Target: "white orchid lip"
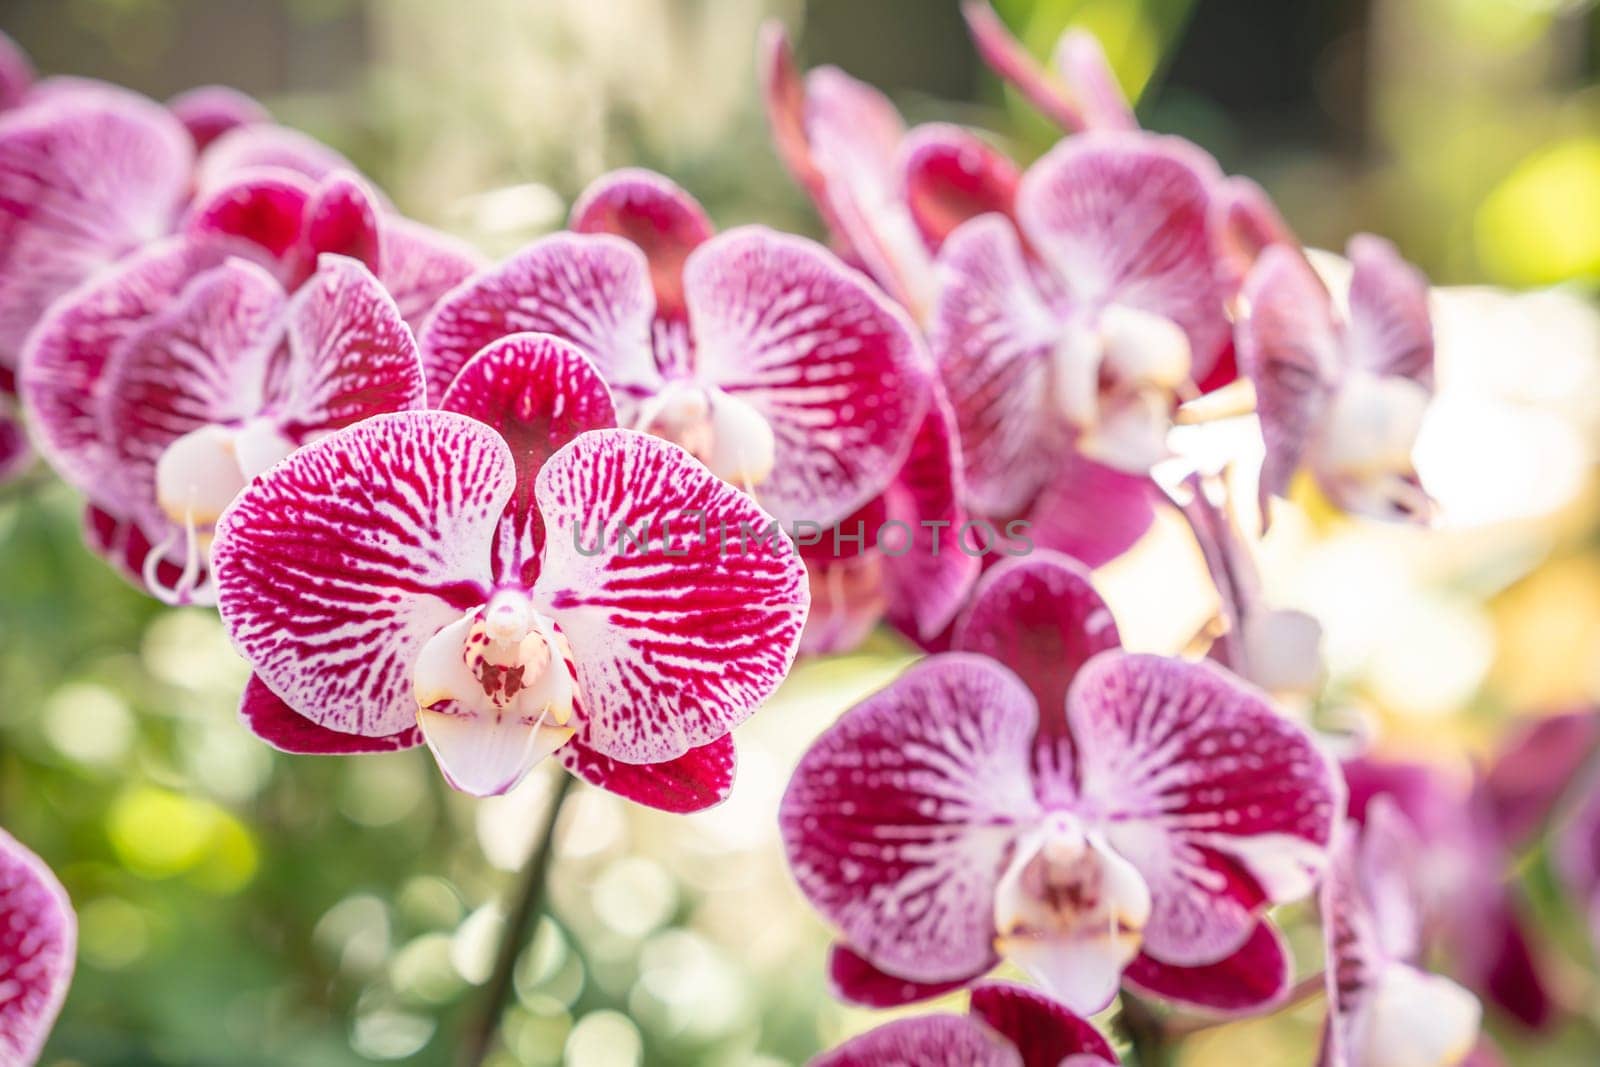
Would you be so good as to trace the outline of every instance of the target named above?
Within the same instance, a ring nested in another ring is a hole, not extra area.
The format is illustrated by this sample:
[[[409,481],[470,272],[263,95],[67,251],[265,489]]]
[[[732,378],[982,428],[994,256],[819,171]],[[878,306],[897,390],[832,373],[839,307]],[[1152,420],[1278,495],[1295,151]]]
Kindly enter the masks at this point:
[[[421,649],[413,674],[418,723],[443,772],[457,788],[474,795],[496,795],[510,790],[539,762],[570,740],[576,731],[571,725],[576,687],[566,665],[565,642],[549,618],[539,613],[523,590],[505,589],[496,592],[488,604],[438,631]]]
[[[1368,1067],[1455,1067],[1466,1059],[1476,1045],[1481,1022],[1481,1005],[1471,993],[1444,976],[1427,973],[1404,963],[1391,962],[1383,968],[1370,998],[1357,1018],[1356,1040],[1361,1051],[1360,1062]]]
[[[1071,1009],[1085,1015],[1104,1008],[1115,995],[1123,968],[1138,954],[1152,907],[1151,893],[1141,874],[1096,832],[1090,831],[1074,816],[1056,812],[1040,830],[1020,843],[995,892],[996,949],[1040,982]]]
[[[682,446],[718,477],[734,485],[753,490],[771,476],[776,462],[776,438],[769,422],[754,406],[727,391],[680,380],[670,382],[642,406],[639,427]]]

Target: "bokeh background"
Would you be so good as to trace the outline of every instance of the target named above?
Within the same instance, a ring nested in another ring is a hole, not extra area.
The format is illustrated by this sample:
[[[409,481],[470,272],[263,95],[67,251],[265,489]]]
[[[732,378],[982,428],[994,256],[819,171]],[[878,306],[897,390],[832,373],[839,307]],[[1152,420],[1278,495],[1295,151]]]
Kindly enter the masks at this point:
[[[1418,450],[1422,474],[1443,505],[1439,530],[1402,530],[1337,519],[1310,498],[1287,509],[1262,549],[1271,597],[1316,613],[1327,629],[1331,711],[1376,730],[1384,749],[1466,771],[1516,720],[1600,697],[1600,548],[1594,461],[1600,441],[1600,317],[1589,300],[1600,273],[1600,16],[1586,0],[1000,0],[1005,19],[1042,56],[1068,23],[1097,30],[1148,127],[1188,135],[1268,187],[1307,242],[1336,250],[1357,229],[1385,232],[1440,285],[1441,395]],[[479,803],[448,793],[425,752],[337,760],[277,756],[237,726],[233,711],[245,674],[210,613],[163,610],[122,584],[80,546],[74,496],[39,473],[5,490],[0,503],[0,821],[57,868],[81,914],[79,974],[44,1062],[95,1065],[262,1065],[445,1064],[491,964],[505,898],[540,829],[554,776],[537,775],[513,796]],[[832,62],[888,91],[910,119],[945,118],[985,128],[1024,161],[1050,146],[1052,131],[981,70],[949,0],[3,0],[0,23],[47,72],[102,76],[161,98],[200,82],[232,83],[351,156],[409,213],[501,254],[560,224],[571,197],[599,172],[623,164],[660,168],[696,192],[723,226],[754,220],[814,234],[818,223],[769,151],[752,69],[757,24],[771,14],[790,24],[806,65]],[[559,829],[552,909],[520,963],[498,1065],[790,1065],[879,1020],[830,1003],[822,979],[826,934],[790,885],[776,846],[774,812],[792,762],[842,708],[907,663],[907,649],[882,636],[857,655],[802,666],[772,705],[741,730],[739,784],[726,806],[689,819],[656,815],[585,787],[574,794]],[[1213,609],[1196,553],[1174,521],[1099,576],[1131,646],[1180,649]],[[1495,1031],[1514,1062],[1591,1064],[1600,1059],[1592,949],[1537,854],[1523,869],[1575,1019],[1535,1051],[1513,1029]],[[1185,1043],[1183,1065],[1311,1063],[1321,1008],[1315,1002],[1272,1018],[1215,1028]],[[1318,966],[1310,928],[1296,940],[1303,972]]]

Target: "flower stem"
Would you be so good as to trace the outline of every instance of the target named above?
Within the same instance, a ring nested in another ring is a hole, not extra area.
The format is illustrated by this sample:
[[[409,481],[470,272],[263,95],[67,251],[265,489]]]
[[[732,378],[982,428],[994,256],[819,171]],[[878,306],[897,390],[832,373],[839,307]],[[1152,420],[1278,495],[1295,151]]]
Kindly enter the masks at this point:
[[[1169,1067],[1171,1060],[1171,1049],[1162,1019],[1150,1005],[1124,991],[1122,995],[1122,1007],[1116,1023],[1128,1041],[1140,1067]]]
[[[565,800],[575,780],[572,775],[560,772],[550,800],[542,836],[533,854],[528,860],[513,908],[507,915],[493,970],[483,992],[477,1014],[465,1031],[456,1060],[458,1067],[481,1067],[492,1049],[512,988],[515,965],[527,941],[534,918],[542,911],[553,857],[556,825]]]

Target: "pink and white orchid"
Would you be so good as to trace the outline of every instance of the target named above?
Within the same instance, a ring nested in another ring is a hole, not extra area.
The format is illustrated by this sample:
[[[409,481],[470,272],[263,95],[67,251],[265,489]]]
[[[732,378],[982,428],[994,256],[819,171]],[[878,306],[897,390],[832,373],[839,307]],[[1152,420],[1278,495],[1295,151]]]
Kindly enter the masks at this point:
[[[701,206],[674,184],[647,171],[622,171],[598,180],[574,206],[571,232],[540,239],[499,266],[468,281],[443,299],[419,336],[435,399],[462,365],[488,342],[529,329],[565,337],[590,355],[616,396],[622,422],[681,444],[718,476],[749,490],[789,528],[799,521],[825,524],[844,517],[882,493],[906,456],[929,402],[931,376],[921,344],[902,314],[861,277],[814,243],[753,225],[715,236]]]
[[[884,1004],[927,996],[973,981],[1004,956],[1028,972],[1069,1009],[1088,1014],[1108,1006],[1124,976],[1142,990],[1222,1010],[1254,1009],[1279,997],[1288,982],[1285,954],[1261,915],[1269,905],[1303,897],[1313,888],[1340,804],[1338,777],[1303,731],[1274,713],[1262,697],[1212,666],[1119,652],[1108,612],[1090,607],[1082,585],[1019,617],[978,609],[957,627],[957,647],[1009,642],[1024,657],[1082,662],[1056,704],[1038,698],[1062,692],[1059,673],[1039,680],[1039,697],[1015,674],[986,657],[957,652],[928,659],[842,717],[802,758],[779,817],[790,863],[802,890],[843,937],[833,976],[858,978],[863,1002]],[[1035,604],[1052,583],[1078,578],[1069,566],[1029,572],[1022,561],[997,567],[985,581],[1020,585],[1014,604]],[[1069,629],[1031,626],[1028,614],[1078,613]],[[1219,988],[1235,1002],[1207,1004]]]
[[[936,1014],[903,1018],[875,1028],[812,1060],[809,1067],[1102,1067],[1120,1062],[1103,1036],[1088,1022],[1026,988],[1006,983],[986,983],[973,990],[968,1015]]]
[[[0,1063],[23,1067],[35,1063],[60,1011],[74,970],[77,932],[75,915],[65,890],[41,860],[4,831],[0,829]]]
[[[1348,294],[1336,301],[1263,195],[1248,183],[1236,181],[1218,202],[1218,243],[1225,262],[1242,263],[1259,246],[1239,293],[1236,341],[1240,372],[1253,382],[1266,453],[1261,475],[1263,523],[1269,497],[1285,495],[1296,472],[1306,466],[1330,501],[1347,512],[1381,518],[1427,519],[1433,509],[1413,467],[1412,452],[1432,395],[1434,350],[1427,280],[1385,240],[1365,233],[1352,238],[1347,251],[1353,270]]]
[[[258,676],[243,710],[253,729],[304,749],[344,751],[414,745],[418,729],[453,786],[478,796],[506,792],[552,752],[573,772],[626,796],[670,810],[692,810],[720,800],[732,782],[731,728],[748,717],[784,677],[796,652],[807,600],[800,560],[749,497],[713,476],[682,449],[653,436],[614,428],[610,394],[581,351],[553,336],[521,334],[503,339],[474,356],[442,398],[445,410],[381,415],[305,447],[251,484],[219,521],[213,555],[223,622]]]
[[[1417,889],[1408,879],[1423,843],[1392,799],[1382,796],[1367,807],[1363,824],[1345,823],[1334,849],[1332,866],[1321,887],[1320,898],[1326,953],[1327,1020],[1320,1063],[1326,1067],[1455,1067],[1466,1062],[1477,1046],[1482,1010],[1477,998],[1448,978],[1422,970],[1423,932]]]

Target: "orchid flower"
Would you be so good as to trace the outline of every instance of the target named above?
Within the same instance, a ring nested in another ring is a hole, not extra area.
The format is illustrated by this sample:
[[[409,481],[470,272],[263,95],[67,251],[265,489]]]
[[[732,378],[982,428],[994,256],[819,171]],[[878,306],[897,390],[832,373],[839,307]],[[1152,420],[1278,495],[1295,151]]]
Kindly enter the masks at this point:
[[[1268,692],[1280,695],[1311,695],[1323,677],[1322,630],[1319,621],[1305,612],[1271,606],[1264,597],[1260,573],[1233,512],[1224,477],[1189,475],[1173,496],[1189,525],[1217,591],[1220,604],[1219,632],[1208,650],[1209,657]]]
[[[931,376],[921,344],[902,314],[865,280],[814,243],[753,225],[715,236],[701,206],[667,179],[646,171],[623,171],[601,178],[574,205],[571,232],[540,239],[501,265],[462,284],[442,300],[420,334],[431,396],[438,398],[458,369],[488,342],[519,331],[549,332],[576,343],[592,359],[614,392],[623,424],[660,435],[684,447],[718,476],[750,491],[785,525],[830,522],[848,515],[881,494],[906,457],[929,402]]]
[[[968,1015],[936,1014],[898,1019],[861,1035],[811,1061],[810,1067],[1102,1067],[1120,1062],[1102,1035],[1088,1022],[1026,988],[1006,983],[986,983],[973,990]]]
[[[1250,184],[1236,180],[1218,202],[1218,240],[1224,264],[1250,261],[1250,252],[1259,247],[1239,292],[1236,342],[1240,369],[1254,384],[1266,455],[1260,477],[1263,523],[1270,496],[1285,496],[1296,472],[1305,465],[1329,500],[1345,512],[1375,517],[1425,520],[1433,509],[1413,467],[1412,451],[1433,392],[1434,347],[1427,280],[1384,239],[1365,234],[1354,236],[1347,249],[1353,272],[1347,297],[1336,301],[1263,195]]]
[[[364,265],[347,257],[325,254],[311,279],[291,296],[265,269],[237,257],[194,271],[221,253],[198,246],[159,247],[133,261],[114,285],[58,306],[34,337],[21,385],[40,430],[39,443],[57,470],[104,512],[134,524],[148,548],[142,560],[129,559],[151,592],[167,602],[206,602],[205,556],[214,523],[245,483],[302,444],[376,413],[422,406],[422,368],[413,339],[392,299]],[[128,316],[129,306],[155,297],[161,302]]]
[[[933,257],[946,236],[965,220],[990,211],[1011,212],[1019,171],[1007,157],[967,130],[944,123],[924,124],[908,132],[894,105],[878,90],[829,65],[800,75],[785,30],[775,20],[763,27],[759,58],[768,120],[779,155],[795,180],[814,202],[842,256],[860,265],[920,323],[926,319],[934,300]]]
[[[1390,797],[1378,797],[1367,807],[1363,824],[1346,823],[1333,849],[1333,863],[1320,891],[1325,948],[1328,1009],[1321,1060],[1322,1067],[1455,1067],[1466,1062],[1477,1045],[1482,1012],[1478,999],[1450,979],[1421,969],[1422,921],[1415,887],[1408,879],[1423,842]]]
[[[76,917],[64,889],[42,860],[0,829],[0,1063],[25,1067],[37,1060],[64,1001],[74,971],[76,944]]]
[[[590,781],[657,807],[692,811],[724,797],[732,776],[731,728],[748,717],[784,677],[794,657],[807,604],[803,567],[750,497],[715,477],[679,447],[653,436],[615,428],[610,394],[583,352],[553,336],[521,334],[496,341],[468,361],[442,400],[445,409],[375,417],[303,448],[253,482],[219,520],[213,554],[222,618],[236,646],[257,673],[242,711],[254,730],[303,750],[352,751],[413,745],[419,731],[452,786],[475,795],[503,794],[549,754]]]
[[[986,0],[963,0],[962,12],[981,58],[998,76],[1015,87],[1039,112],[1070,134],[1091,130],[1133,130],[1139,127],[1131,107],[1119,85],[1096,36],[1082,29],[1068,29],[1058,40],[1052,60],[1053,70],[1045,70],[1010,32]]]
[[[1024,657],[1080,663],[1059,703],[1043,703],[1019,676],[987,657],[957,652],[925,659],[828,729],[803,758],[782,803],[779,820],[790,864],[802,891],[842,935],[830,969],[846,998],[879,1006],[921,999],[974,981],[1004,957],[1030,974],[1069,1009],[1087,1015],[1108,1006],[1124,978],[1144,991],[1223,1011],[1260,1007],[1281,997],[1288,981],[1286,956],[1262,913],[1269,905],[1305,897],[1315,883],[1341,802],[1339,779],[1306,734],[1217,667],[1117,651],[1108,613],[1090,608],[1086,584],[1050,595],[1051,584],[1072,579],[1071,568],[1029,560],[997,566],[984,581],[1018,586],[1007,598],[1022,611],[1000,616],[993,593],[957,626],[957,647],[1008,645]],[[1032,627],[1019,620],[1066,611],[1079,615],[1070,628]],[[1039,695],[1060,694],[1060,673],[1040,680]]]
[[[271,124],[271,114],[255,99],[237,90],[221,85],[206,85],[182,92],[167,102],[167,108],[189,133],[197,151],[202,152],[224,135],[240,127]]]

